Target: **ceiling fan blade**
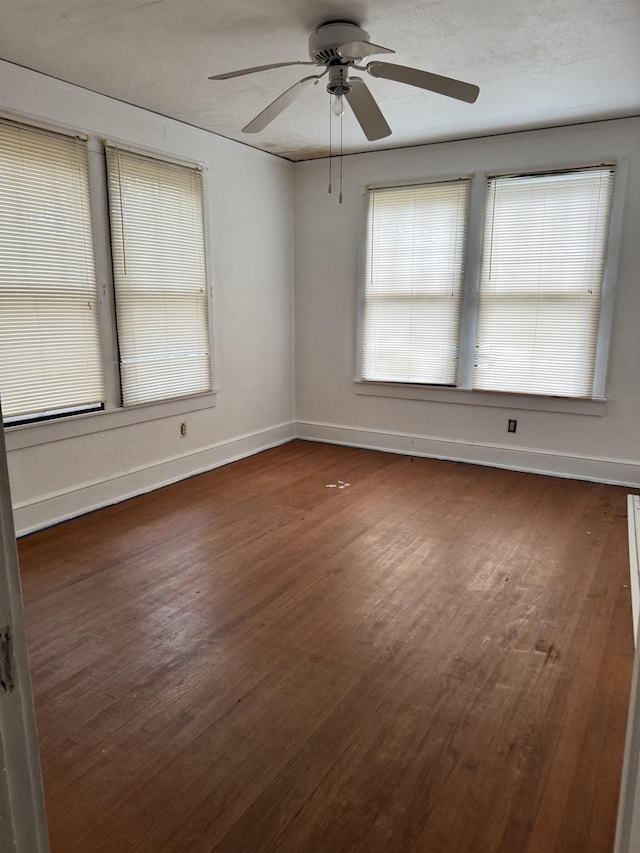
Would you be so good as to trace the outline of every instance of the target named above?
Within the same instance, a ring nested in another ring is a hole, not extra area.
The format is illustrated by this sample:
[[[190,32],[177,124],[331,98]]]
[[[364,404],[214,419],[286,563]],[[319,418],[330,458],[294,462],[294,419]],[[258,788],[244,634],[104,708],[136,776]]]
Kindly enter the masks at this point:
[[[387,79],[425,89],[440,94],[470,103],[475,103],[480,90],[477,86],[451,78],[400,65],[375,61],[366,66],[367,72],[377,78]]]
[[[322,75],[303,78],[284,92],[273,101],[241,130],[246,133],[255,133],[261,131],[301,94],[316,84]]]
[[[363,131],[368,140],[373,141],[391,135],[391,130],[377,104],[363,80],[359,78],[350,78],[351,90],[344,95]]]
[[[392,50],[366,41],[356,41],[341,45],[337,50],[338,54],[343,58],[347,60],[360,60],[366,57],[379,54],[383,54],[396,53]]]
[[[276,63],[242,69],[237,71],[223,73],[218,75],[213,75],[208,77],[209,80],[224,80],[255,73],[281,67],[297,65],[315,65],[315,62],[305,61],[292,61],[290,62]]]

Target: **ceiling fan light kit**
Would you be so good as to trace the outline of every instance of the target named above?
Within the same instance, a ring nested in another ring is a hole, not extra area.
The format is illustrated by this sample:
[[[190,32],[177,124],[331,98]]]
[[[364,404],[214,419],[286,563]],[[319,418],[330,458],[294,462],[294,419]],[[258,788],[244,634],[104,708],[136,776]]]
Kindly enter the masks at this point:
[[[340,21],[329,21],[319,26],[309,37],[309,61],[291,61],[253,67],[211,76],[211,80],[224,80],[281,67],[296,65],[314,65],[323,69],[321,73],[303,78],[280,95],[243,128],[243,132],[252,133],[261,131],[306,90],[316,86],[320,79],[327,77],[326,89],[334,98],[332,109],[336,115],[343,115],[343,100],[347,101],[367,139],[373,141],[389,136],[391,131],[375,100],[361,77],[350,75],[353,70],[368,73],[371,77],[386,79],[420,88],[469,103],[475,102],[479,93],[478,86],[417,69],[376,60],[364,65],[360,64],[370,56],[394,53],[391,49],[372,43],[367,32],[355,23]]]

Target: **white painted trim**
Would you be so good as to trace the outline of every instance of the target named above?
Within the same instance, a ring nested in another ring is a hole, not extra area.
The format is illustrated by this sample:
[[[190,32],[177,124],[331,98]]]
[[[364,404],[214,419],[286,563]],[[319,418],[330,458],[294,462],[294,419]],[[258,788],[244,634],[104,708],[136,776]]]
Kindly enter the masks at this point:
[[[185,414],[215,407],[217,392],[213,391],[205,394],[143,404],[127,407],[121,407],[13,427],[8,425],[5,429],[7,451],[11,451],[104,431]]]
[[[104,138],[101,141],[104,148],[111,148],[115,150],[135,155],[142,158],[161,160],[162,162],[202,172],[206,171],[207,167],[203,162],[181,159],[169,155],[165,152],[161,152],[156,149],[149,149],[133,145],[125,141],[121,141]]]
[[[627,730],[627,736],[619,803],[614,853],[640,853],[640,697],[639,693],[640,679],[640,655],[636,653],[634,667]]]
[[[629,546],[632,601],[634,614],[634,637],[636,644],[628,717],[624,758],[618,812],[614,853],[640,853],[640,652],[637,648],[638,630],[638,608],[640,549],[640,497],[636,495],[628,495],[628,504]]]
[[[4,441],[0,429],[0,632],[3,642],[10,638],[9,650],[2,649],[2,683],[0,687],[0,849],[9,853],[47,853],[48,847],[43,795],[24,624],[23,610]]]
[[[606,382],[608,361],[610,349],[615,297],[624,223],[625,196],[628,183],[628,167],[629,155],[620,158],[614,168],[614,180],[604,263],[596,358],[594,368],[593,393],[595,397],[604,396]]]
[[[632,605],[634,642],[637,648],[639,633],[640,591],[640,495],[628,495],[628,524],[630,567],[630,582]]]
[[[0,123],[7,124],[14,126],[19,125],[26,128],[46,134],[53,135],[60,135],[87,142],[90,138],[88,134],[55,126],[50,125],[41,121],[22,117],[18,117],[10,112],[6,112],[0,108]]]
[[[469,463],[539,474],[640,488],[640,461],[590,456],[517,446],[476,442],[432,436],[376,430],[366,428],[299,420],[296,429],[296,437],[302,439],[377,450],[402,454]]]
[[[472,388],[476,348],[479,288],[481,276],[484,227],[469,227],[471,223],[484,223],[487,191],[487,180],[475,180],[475,176],[471,176],[466,221],[467,227],[464,264],[464,273],[458,345],[457,382],[461,388]],[[448,398],[462,401],[477,399],[468,392],[464,397],[449,394]]]
[[[459,180],[470,180],[470,194],[466,218],[467,232],[465,255],[465,268],[458,354],[457,359],[458,387],[450,389],[362,379],[361,355],[364,321],[364,293],[366,289],[366,262],[363,258],[367,232],[368,206],[364,216],[365,227],[361,232],[358,311],[357,322],[356,393],[412,399],[440,400],[439,394],[459,392],[457,397],[451,396],[449,402],[512,407],[509,402],[500,402],[501,398],[513,396],[532,401],[525,408],[535,410],[603,414],[596,406],[605,400],[605,387],[614,305],[614,295],[622,238],[624,201],[630,153],[619,157],[590,158],[588,162],[563,164],[559,162],[514,167],[501,171],[490,170],[452,177],[450,173],[434,174],[406,182],[402,180],[363,186],[368,200],[371,192],[388,187],[424,186]],[[593,382],[593,400],[563,398],[540,395],[493,393],[473,389],[478,299],[482,261],[483,236],[486,228],[485,203],[488,181],[494,178],[538,174],[567,173],[592,168],[594,163],[613,170],[614,178],[606,247]],[[583,411],[585,403],[593,403],[592,412]]]
[[[539,395],[485,391],[462,387],[433,386],[403,383],[393,383],[370,380],[354,379],[355,393],[360,395],[450,403],[505,408],[515,410],[556,412],[595,416],[603,416],[606,412],[606,398],[568,398]],[[468,322],[465,317],[462,322]]]
[[[104,149],[94,139],[88,142],[89,182],[89,201],[92,228],[96,283],[98,290],[98,317],[100,329],[101,355],[105,389],[105,404],[107,409],[122,406],[120,383],[119,359],[110,239],[105,239],[105,235],[110,235],[110,225],[108,209],[106,167]]]
[[[16,528],[19,536],[35,531],[83,514],[136,496],[210,470],[292,440],[295,434],[295,422],[287,422],[264,429],[231,438],[188,453],[172,456],[151,465],[141,466],[105,480],[88,481],[75,488],[62,490],[42,495],[35,499],[15,504],[14,513]]]

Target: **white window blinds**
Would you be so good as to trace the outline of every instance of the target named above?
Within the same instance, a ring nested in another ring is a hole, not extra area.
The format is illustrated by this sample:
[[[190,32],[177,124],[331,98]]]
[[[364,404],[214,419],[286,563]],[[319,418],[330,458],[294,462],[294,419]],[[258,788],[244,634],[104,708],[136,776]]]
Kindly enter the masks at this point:
[[[131,405],[211,391],[212,385],[203,214],[202,174],[199,170],[108,146],[107,157],[111,235],[123,405]]]
[[[362,378],[372,380],[451,385],[456,384],[466,239],[469,180],[458,180],[424,185],[374,189],[369,192],[362,342]]]
[[[480,389],[576,397],[592,397],[596,356],[605,253],[614,173],[612,168],[604,167],[556,174],[500,177],[489,180],[477,324],[477,341],[474,387]]]
[[[105,399],[99,338],[98,308],[90,214],[87,151],[83,141],[0,121],[0,389],[4,417],[11,419],[101,405]]]

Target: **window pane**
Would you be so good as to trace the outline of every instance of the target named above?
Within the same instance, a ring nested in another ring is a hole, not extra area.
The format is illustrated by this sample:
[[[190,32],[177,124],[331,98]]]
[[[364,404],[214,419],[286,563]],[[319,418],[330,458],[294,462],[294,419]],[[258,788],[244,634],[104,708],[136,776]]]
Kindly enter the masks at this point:
[[[212,386],[204,238],[202,180],[199,170],[108,147],[107,156],[112,247],[123,404],[130,405],[209,391]]]
[[[461,180],[447,183],[374,190],[369,193],[363,328],[362,373],[363,379],[436,384],[456,384],[457,373],[469,182]]]
[[[89,199],[87,148],[81,141],[11,124],[0,122],[0,390],[5,418],[34,415],[65,408],[81,408],[102,404],[105,398],[99,337],[98,297],[95,277]]]
[[[614,173],[609,167],[557,174],[498,178],[489,180],[478,313],[476,362],[473,387],[481,389],[577,397],[592,397],[608,222]]]

